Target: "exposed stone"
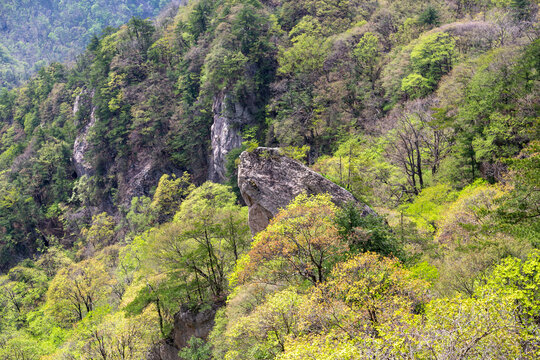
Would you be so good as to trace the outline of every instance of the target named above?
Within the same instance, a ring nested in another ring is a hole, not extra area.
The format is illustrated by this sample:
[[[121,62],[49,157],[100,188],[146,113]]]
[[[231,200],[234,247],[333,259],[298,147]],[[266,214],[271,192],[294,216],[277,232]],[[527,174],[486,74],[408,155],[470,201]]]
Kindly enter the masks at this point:
[[[174,346],[167,341],[163,340],[157,344],[152,347],[149,352],[146,359],[149,360],[180,360],[180,357],[178,355],[179,349]]]
[[[377,214],[366,205],[359,202],[351,193],[295,160],[283,155],[279,149],[273,148],[264,148],[260,147],[251,152],[246,151],[241,154],[238,172],[238,184],[243,198],[249,208],[249,225],[253,234],[265,229],[272,217],[276,215],[281,208],[285,208],[295,197],[304,192],[308,194],[329,193],[335,205],[342,205],[351,202],[356,203],[362,211],[362,215]]]
[[[217,310],[222,304],[218,304],[212,308],[197,312],[190,310],[183,310],[175,314],[174,321],[174,334],[173,332],[174,345],[179,349],[187,346],[189,340],[193,337],[204,339],[206,339],[212,330],[214,325],[214,320]]]
[[[80,132],[77,136],[74,143],[73,156],[73,164],[75,168],[78,178],[84,175],[92,175],[92,167],[85,158],[85,154],[87,153],[89,148],[89,144],[87,138],[91,129],[95,125],[96,121],[95,111],[97,110],[93,107],[91,112],[89,121]],[[80,94],[75,101],[74,110],[75,115],[79,110]]]
[[[243,140],[240,131],[242,126],[253,123],[254,120],[251,111],[237,102],[231,102],[229,98],[226,94],[219,94],[214,100],[213,108],[214,122],[211,128],[211,139],[212,151],[209,164],[209,180],[216,182],[224,182],[226,179],[226,167],[227,155],[232,149],[239,148],[242,144]]]
[[[212,308],[201,311],[196,311],[184,309],[174,315],[174,325],[173,332],[170,338],[161,342],[152,348],[147,356],[147,360],[181,360],[178,355],[179,350],[187,346],[191,337],[195,337],[207,340],[208,337],[214,326],[214,321],[217,310],[224,305],[222,302],[214,304]]]

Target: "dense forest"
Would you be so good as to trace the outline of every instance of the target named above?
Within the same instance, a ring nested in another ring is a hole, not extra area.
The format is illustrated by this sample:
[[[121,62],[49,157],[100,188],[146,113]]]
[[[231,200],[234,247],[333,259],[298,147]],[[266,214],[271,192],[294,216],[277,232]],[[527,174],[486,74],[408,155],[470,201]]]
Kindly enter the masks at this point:
[[[175,350],[181,360],[227,359],[538,359],[540,355],[540,52],[538,5],[534,0],[192,0],[182,7],[170,7],[152,20],[143,18],[168,4],[163,1],[134,2],[80,1],[40,1],[24,7],[7,2],[0,3],[0,31],[26,26],[21,19],[33,15],[36,34],[40,26],[51,30],[44,39],[31,34],[17,43],[9,36],[1,37],[0,58],[2,86],[15,84],[19,87],[0,90],[0,359],[158,359],[150,353],[172,342],[176,313],[216,311],[214,326],[208,337],[192,337],[184,348]],[[344,188],[379,214],[363,216],[355,205],[336,206],[328,194],[300,195],[281,209],[265,229],[252,237],[248,224],[248,210],[236,184],[240,152],[273,146]],[[51,63],[23,84],[18,83],[33,66],[73,56],[73,50],[85,42],[88,48],[71,63]]]
[[[5,87],[10,88],[21,83],[43,66],[55,61],[62,61],[73,60],[84,48],[92,36],[99,35],[104,27],[111,26],[119,26],[125,23],[133,16],[147,17],[156,15],[170,0],[129,0],[113,1],[97,0],[93,1],[83,0],[38,0],[34,1],[24,0],[5,0],[0,3],[0,88]]]

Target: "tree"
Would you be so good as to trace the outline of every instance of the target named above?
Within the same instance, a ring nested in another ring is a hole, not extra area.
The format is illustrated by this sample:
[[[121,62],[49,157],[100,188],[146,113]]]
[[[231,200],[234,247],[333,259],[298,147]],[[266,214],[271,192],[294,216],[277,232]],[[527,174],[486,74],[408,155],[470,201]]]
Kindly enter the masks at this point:
[[[248,255],[249,260],[240,276],[248,279],[259,274],[269,278],[274,278],[278,281],[299,279],[307,280],[313,284],[323,282],[334,264],[343,257],[348,249],[347,244],[339,238],[337,229],[333,220],[337,209],[331,201],[330,196],[321,194],[312,196],[300,194],[289,205],[275,216],[265,230],[257,234]]]
[[[170,220],[179,209],[181,203],[193,189],[193,186],[190,181],[190,175],[186,172],[178,179],[174,174],[172,175],[164,174],[160,179],[152,200],[150,205],[159,224]]]
[[[487,298],[492,295],[497,297],[509,299],[514,302],[515,310],[512,314],[514,315],[515,321],[519,326],[518,330],[521,334],[522,338],[521,345],[525,354],[537,354],[540,350],[540,338],[538,334],[540,326],[540,292],[538,286],[540,279],[540,251],[534,250],[523,260],[513,257],[505,258],[486,278],[486,283],[476,292]]]
[[[133,233],[138,233],[142,231],[147,229],[154,221],[156,214],[153,213],[151,206],[151,198],[144,196],[132,198],[130,206],[129,211],[126,215],[126,220],[128,221],[130,230]]]
[[[196,3],[192,11],[189,15],[188,28],[196,41],[202,33],[203,34],[207,29],[209,25],[209,16],[213,9],[213,3],[208,0],[201,0]]]
[[[413,73],[403,79],[401,85],[401,90],[407,94],[410,99],[415,99],[423,97],[430,93],[432,89],[432,85],[429,80],[419,74]]]
[[[356,256],[342,263],[337,264],[328,280],[314,288],[310,292],[309,300],[302,302],[301,316],[308,321],[300,322],[306,326],[299,330],[309,333],[322,333],[334,331],[351,337],[372,338],[379,336],[379,328],[384,325],[399,323],[400,314],[414,313],[420,311],[429,298],[428,284],[422,280],[413,278],[407,270],[403,269],[397,260],[382,257],[373,253],[364,253]]]
[[[353,54],[360,67],[360,71],[368,76],[372,85],[372,89],[374,90],[375,83],[380,71],[380,67],[377,67],[380,57],[379,41],[376,35],[370,32],[366,32],[362,37],[353,50]]]
[[[441,77],[449,72],[452,68],[455,56],[455,42],[448,33],[437,32],[432,34],[426,35],[421,38],[412,49],[410,56],[410,63],[414,72],[406,77],[402,80],[401,88],[413,98],[422,97],[435,89]]]
[[[115,235],[114,226],[115,226],[114,219],[105,212],[99,214],[92,217],[92,225],[88,229],[84,229],[81,233],[85,238],[88,245],[92,247],[94,250],[101,249],[111,244],[113,240]]]
[[[142,19],[139,17],[134,17],[127,23],[127,32],[130,39],[133,43],[133,46],[138,50],[139,56],[141,56],[144,61],[147,57],[147,51],[152,44],[152,37],[155,31],[155,29],[151,21],[146,19]]]
[[[438,230],[435,236],[435,241],[444,245],[434,263],[439,269],[441,275],[439,283],[440,291],[444,293],[460,292],[469,296],[474,295],[475,289],[481,284],[480,280],[491,267],[502,259],[509,256],[522,257],[531,251],[532,245],[529,241],[524,241],[508,232],[502,227],[498,226],[497,213],[499,202],[505,195],[503,188],[496,186],[491,186],[479,181],[462,190],[458,195],[455,201],[446,207],[444,214],[437,223]]]
[[[434,33],[423,37],[419,43],[413,48],[410,57],[413,70],[425,77],[435,86],[442,76],[446,74],[451,70],[455,56],[455,42],[448,33]]]
[[[251,238],[247,221],[247,208],[243,208],[235,204],[236,200],[234,194],[228,186],[207,182],[192,191],[182,203],[173,221],[152,229],[145,234],[135,238],[129,252],[125,252],[126,265],[131,267],[130,262],[135,262],[134,268],[140,267],[137,282],[141,285],[141,289],[128,307],[130,313],[139,313],[150,305],[155,304],[163,333],[167,328],[167,322],[178,309],[181,303],[196,309],[207,303],[223,299],[228,294],[228,273],[233,269],[235,261],[246,251]]]
[[[302,296],[294,288],[290,287],[266,296],[259,304],[252,306],[243,313],[237,313],[238,309],[234,309],[234,304],[226,313],[232,316],[220,334],[220,329],[215,329],[210,337],[213,345],[218,345],[224,349],[223,353],[219,355],[223,358],[228,360],[236,359],[241,360],[256,359],[273,359],[283,351],[287,342],[290,337],[298,335],[299,307],[302,301]],[[244,296],[236,294],[241,299],[246,300]],[[239,301],[231,299],[231,303]],[[214,350],[214,357],[218,355]],[[240,305],[245,308],[246,304]]]
[[[540,243],[540,227],[538,219],[540,218],[540,209],[538,205],[540,202],[540,176],[538,169],[540,166],[540,141],[537,140],[532,142],[528,147],[521,152],[521,155],[508,161],[510,165],[509,179],[511,179],[512,187],[509,192],[505,194],[499,200],[500,207],[496,210],[503,228],[515,236],[523,239],[529,242],[537,248]]]
[[[355,204],[350,203],[345,205],[342,209],[338,210],[335,221],[338,227],[339,235],[349,244],[351,251],[358,252],[375,252],[385,256],[394,256],[404,260],[405,254],[402,246],[387,224],[384,218],[378,215],[372,215],[362,216],[361,212]]]
[[[423,316],[412,315],[404,317],[401,323],[385,326],[380,329],[384,339],[382,347],[378,344],[382,353],[391,354],[388,358],[400,358],[412,355],[419,358],[450,358],[454,359],[475,358],[503,359],[514,358],[533,359],[520,351],[519,336],[514,330],[514,323],[511,316],[512,306],[508,299],[492,297],[486,298],[467,298],[460,296],[450,298],[436,299],[426,304]]]
[[[97,303],[105,298],[111,291],[110,285],[112,280],[107,272],[104,262],[93,258],[69,266],[60,270],[51,282],[47,294],[47,298],[46,307],[59,322],[66,325],[70,323],[82,320],[87,313],[93,310]]]
[[[183,359],[188,360],[211,360],[211,348],[209,344],[204,342],[204,340],[193,336],[188,342],[188,347],[181,349],[178,355]]]
[[[431,6],[427,6],[429,7],[421,13],[418,19],[421,24],[426,25],[438,25],[440,21],[440,17],[438,12],[437,9]]]
[[[409,191],[417,195],[424,186],[424,164],[423,157],[425,153],[422,144],[423,137],[422,126],[415,115],[406,114],[400,117],[398,125],[394,131],[394,139],[390,140],[389,145],[389,154],[392,160],[400,167],[407,177],[409,185]]]
[[[124,313],[120,311],[114,314],[109,314],[98,320],[96,326],[89,326],[85,337],[86,343],[83,349],[84,353],[83,359],[99,359],[106,360],[110,359],[127,360],[137,360],[145,357],[148,353],[149,348],[158,340],[158,334],[156,320],[149,312],[133,317],[126,317]]]

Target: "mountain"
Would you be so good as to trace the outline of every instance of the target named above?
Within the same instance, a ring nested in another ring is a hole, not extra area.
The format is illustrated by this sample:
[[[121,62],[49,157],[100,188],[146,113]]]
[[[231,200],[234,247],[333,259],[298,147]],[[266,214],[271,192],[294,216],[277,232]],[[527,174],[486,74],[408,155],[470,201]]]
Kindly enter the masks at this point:
[[[90,39],[86,50],[70,63],[53,63],[40,69],[29,81],[0,95],[0,358],[57,359],[121,358],[250,359],[536,358],[539,350],[537,276],[539,265],[540,41],[537,3],[526,0],[470,2],[457,1],[275,0],[194,0],[183,6],[171,8],[153,20],[135,17]],[[17,61],[8,43],[0,52],[5,61]],[[343,201],[334,202],[324,188],[339,193]]]
[[[85,47],[93,36],[99,35],[106,27],[110,26],[114,27],[122,25],[135,15],[144,18],[155,16],[169,1],[152,0],[148,1],[133,0],[111,1],[44,0],[34,1],[11,0],[0,3],[0,87],[10,88],[21,83],[36,72],[40,68],[52,62],[64,62],[74,59]]]

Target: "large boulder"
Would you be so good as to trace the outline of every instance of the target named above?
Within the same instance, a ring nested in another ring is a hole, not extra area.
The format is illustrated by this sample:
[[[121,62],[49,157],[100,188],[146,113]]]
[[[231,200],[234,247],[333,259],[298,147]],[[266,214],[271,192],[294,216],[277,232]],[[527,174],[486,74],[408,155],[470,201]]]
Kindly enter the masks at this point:
[[[249,208],[249,225],[253,235],[266,228],[271,218],[276,215],[281,208],[285,208],[295,197],[304,192],[310,194],[326,193],[330,194],[334,203],[339,206],[352,202],[356,204],[361,210],[363,215],[376,213],[366,205],[360,203],[351,193],[315,172],[299,162],[286,156],[277,148],[266,148],[260,147],[250,152],[246,151],[241,154],[238,172],[238,184],[243,198]]]

